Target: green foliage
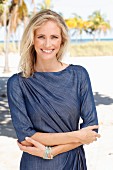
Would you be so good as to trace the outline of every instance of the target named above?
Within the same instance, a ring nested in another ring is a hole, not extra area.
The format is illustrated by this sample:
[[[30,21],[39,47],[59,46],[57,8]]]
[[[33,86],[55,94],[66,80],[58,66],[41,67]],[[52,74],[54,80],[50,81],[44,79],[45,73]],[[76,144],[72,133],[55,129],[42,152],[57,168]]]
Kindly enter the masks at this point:
[[[83,20],[82,17],[76,14],[75,15],[74,13],[72,18],[65,19],[66,25],[67,25],[69,29],[73,29],[72,36],[76,36],[76,39],[78,39],[82,34],[84,30],[87,34],[91,34],[94,40],[95,40],[96,35],[98,35],[98,39],[100,37],[100,33],[103,32],[104,34],[108,32],[107,31],[111,29],[110,23],[107,19],[106,21],[106,17],[102,14],[101,13],[100,11],[94,11],[88,18],[87,20]]]
[[[4,11],[4,7],[3,4],[0,4],[0,17],[2,15]]]
[[[3,4],[7,2],[7,0],[0,0],[0,4]]]
[[[51,9],[52,8],[51,4],[51,0],[43,0],[43,2],[39,3],[38,6],[38,10],[40,11],[46,9]]]
[[[18,15],[21,20],[23,20],[25,16],[26,17],[28,14],[28,9],[25,2],[23,0],[22,5],[19,6],[18,11]]]
[[[103,31],[104,32],[106,32],[109,28],[110,30],[110,24],[108,20],[106,20],[105,16],[103,14],[102,15],[100,11],[95,11],[87,18],[89,19],[88,22],[91,23],[90,26],[85,29],[86,32],[91,34],[95,35],[95,34],[98,30],[99,33]]]

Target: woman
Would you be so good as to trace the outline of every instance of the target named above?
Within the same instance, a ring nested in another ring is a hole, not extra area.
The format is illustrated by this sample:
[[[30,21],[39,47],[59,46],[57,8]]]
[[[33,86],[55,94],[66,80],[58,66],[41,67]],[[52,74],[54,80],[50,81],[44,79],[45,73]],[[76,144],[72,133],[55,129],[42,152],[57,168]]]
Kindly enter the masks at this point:
[[[8,81],[8,100],[14,127],[16,131],[18,139],[18,145],[23,152],[20,165],[20,170],[59,170],[87,170],[83,144],[89,144],[96,140],[101,136],[97,133],[98,125],[97,115],[92,91],[89,77],[86,69],[81,66],[70,64],[69,65],[61,62],[62,57],[65,51],[69,40],[68,35],[68,31],[64,21],[60,15],[50,10],[44,10],[37,14],[31,19],[24,32],[21,43],[20,49],[21,61],[20,59],[21,72],[12,76]],[[79,122],[80,116],[83,121],[79,128]]]

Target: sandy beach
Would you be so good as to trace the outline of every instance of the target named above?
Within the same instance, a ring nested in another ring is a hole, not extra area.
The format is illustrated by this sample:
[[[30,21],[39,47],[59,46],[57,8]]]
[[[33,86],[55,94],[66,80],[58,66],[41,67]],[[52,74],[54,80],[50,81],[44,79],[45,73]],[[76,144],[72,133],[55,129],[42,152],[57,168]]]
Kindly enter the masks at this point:
[[[113,88],[112,90],[113,84],[113,80],[112,76],[113,70],[113,56],[89,57],[69,57],[68,54],[64,60],[66,63],[70,63],[84,66],[88,71],[89,73],[92,85],[98,116],[100,128],[99,129],[99,133],[101,134],[101,138],[96,141],[98,142],[95,142],[89,145],[85,145],[84,147],[86,152],[86,156],[88,168],[88,170],[113,170]],[[14,53],[10,54],[9,55],[9,61],[10,73],[3,73],[4,67],[4,55],[0,55],[0,170],[19,170],[19,163],[21,156],[21,152],[18,148],[16,142],[16,137],[12,124],[8,107],[6,93],[6,84],[9,77],[13,74],[17,72],[17,69],[19,58],[18,54],[12,54]]]

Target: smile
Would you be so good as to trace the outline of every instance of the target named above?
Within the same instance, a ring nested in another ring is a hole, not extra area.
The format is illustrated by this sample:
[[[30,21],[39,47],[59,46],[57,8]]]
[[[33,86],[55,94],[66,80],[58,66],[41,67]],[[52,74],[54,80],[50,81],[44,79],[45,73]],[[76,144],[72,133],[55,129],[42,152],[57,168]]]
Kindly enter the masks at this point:
[[[49,54],[53,52],[53,48],[52,50],[45,50],[41,49],[43,52]]]

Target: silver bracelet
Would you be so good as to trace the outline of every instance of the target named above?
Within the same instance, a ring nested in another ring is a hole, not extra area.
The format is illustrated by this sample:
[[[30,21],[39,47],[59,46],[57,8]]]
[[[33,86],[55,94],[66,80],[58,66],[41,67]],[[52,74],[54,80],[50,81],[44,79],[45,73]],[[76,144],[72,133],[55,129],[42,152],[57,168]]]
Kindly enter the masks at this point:
[[[51,153],[52,148],[48,146],[47,147],[46,145],[44,154],[43,159],[53,159],[53,155]]]

